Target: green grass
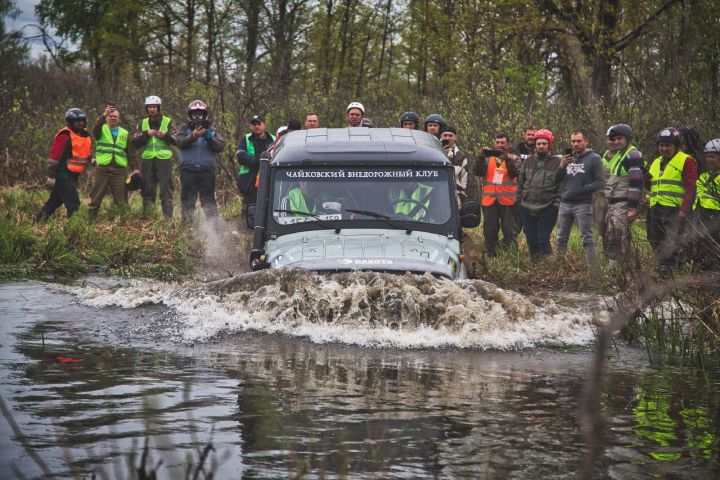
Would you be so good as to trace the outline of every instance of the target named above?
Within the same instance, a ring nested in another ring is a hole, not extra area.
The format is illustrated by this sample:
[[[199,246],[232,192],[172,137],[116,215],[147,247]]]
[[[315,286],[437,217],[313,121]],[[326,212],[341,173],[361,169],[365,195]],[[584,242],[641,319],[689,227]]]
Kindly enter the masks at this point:
[[[129,211],[122,213],[113,208],[110,200],[106,199],[95,222],[89,222],[84,206],[68,220],[62,207],[46,223],[34,224],[34,218],[49,194],[45,191],[10,188],[0,190],[0,207],[4,213],[0,220],[0,278],[53,275],[70,277],[97,270],[123,276],[146,276],[167,280],[176,280],[193,273],[202,252],[202,243],[177,219],[143,218],[141,200],[137,194],[132,197]]]

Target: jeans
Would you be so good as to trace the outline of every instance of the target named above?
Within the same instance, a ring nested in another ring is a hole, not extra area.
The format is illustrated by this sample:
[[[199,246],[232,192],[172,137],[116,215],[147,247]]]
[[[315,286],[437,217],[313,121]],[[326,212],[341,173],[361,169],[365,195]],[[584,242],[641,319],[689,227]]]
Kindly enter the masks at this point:
[[[595,262],[595,250],[593,236],[593,213],[592,204],[579,204],[561,203],[559,209],[559,217],[557,239],[557,250],[559,255],[566,253],[568,240],[573,224],[576,220],[579,228],[586,259],[589,265]]]
[[[557,220],[558,212],[558,206],[551,204],[538,212],[533,213],[521,206],[519,210],[520,218],[527,241],[531,256],[535,257],[548,255],[552,254],[552,249],[550,245],[550,236]]]

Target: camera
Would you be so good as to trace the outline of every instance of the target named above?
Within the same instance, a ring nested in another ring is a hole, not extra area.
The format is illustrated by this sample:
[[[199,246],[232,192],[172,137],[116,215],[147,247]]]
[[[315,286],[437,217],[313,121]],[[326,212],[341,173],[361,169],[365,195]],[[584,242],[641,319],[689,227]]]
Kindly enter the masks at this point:
[[[200,127],[206,129],[210,127],[211,123],[209,120],[205,119],[194,119],[189,122],[189,124],[190,128],[194,130]]]

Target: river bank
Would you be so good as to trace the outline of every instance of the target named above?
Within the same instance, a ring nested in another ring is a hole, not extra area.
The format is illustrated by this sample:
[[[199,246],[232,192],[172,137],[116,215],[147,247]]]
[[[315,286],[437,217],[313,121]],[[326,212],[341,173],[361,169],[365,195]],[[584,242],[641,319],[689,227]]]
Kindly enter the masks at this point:
[[[5,214],[0,219],[0,278],[71,277],[87,273],[98,273],[118,276],[143,277],[174,281],[215,270],[215,258],[221,255],[235,261],[222,261],[224,275],[247,271],[248,236],[239,235],[240,206],[237,201],[219,207],[222,221],[217,233],[202,226],[202,213],[194,226],[183,225],[177,218],[169,221],[159,216],[149,219],[141,215],[142,206],[139,195],[131,196],[129,213],[120,216],[106,201],[96,222],[89,222],[83,208],[69,221],[61,208],[47,223],[35,224],[34,217],[48,196],[44,190],[16,187],[0,189],[0,207]],[[552,257],[542,262],[532,262],[527,253],[524,238],[519,237],[519,248],[508,251],[501,250],[496,258],[484,256],[481,228],[467,230],[463,249],[471,278],[491,281],[501,287],[526,292],[552,290],[612,293],[613,277],[603,268],[588,270],[584,262],[582,250],[576,231],[571,238],[567,255],[561,258]]]

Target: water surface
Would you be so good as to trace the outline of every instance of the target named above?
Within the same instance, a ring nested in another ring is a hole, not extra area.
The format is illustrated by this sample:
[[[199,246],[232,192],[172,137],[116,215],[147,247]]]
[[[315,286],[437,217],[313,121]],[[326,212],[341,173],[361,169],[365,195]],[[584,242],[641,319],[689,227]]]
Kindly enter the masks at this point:
[[[460,287],[419,279],[406,286],[384,277],[377,280],[361,277],[334,279],[286,279],[268,278],[207,285],[177,285],[92,279],[81,286],[62,287],[36,283],[0,284],[0,392],[31,449],[39,454],[59,479],[75,473],[105,472],[109,478],[126,477],[131,460],[137,464],[145,440],[150,447],[151,467],[161,459],[160,478],[182,477],[188,459],[196,465],[202,448],[210,441],[214,449],[206,465],[220,478],[573,478],[585,452],[576,416],[584,377],[591,354],[593,312],[568,302],[529,299],[478,284]],[[620,345],[613,354],[604,403],[608,419],[607,449],[598,467],[597,478],[715,478],[719,477],[720,383],[686,369],[650,368],[640,352]],[[42,474],[6,421],[0,419],[0,478],[13,478],[12,466],[30,478]],[[447,304],[456,298],[487,314],[448,312]],[[252,298],[261,288],[269,298]],[[412,296],[400,306],[392,301]]]

